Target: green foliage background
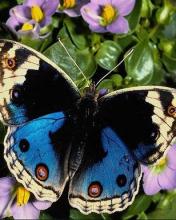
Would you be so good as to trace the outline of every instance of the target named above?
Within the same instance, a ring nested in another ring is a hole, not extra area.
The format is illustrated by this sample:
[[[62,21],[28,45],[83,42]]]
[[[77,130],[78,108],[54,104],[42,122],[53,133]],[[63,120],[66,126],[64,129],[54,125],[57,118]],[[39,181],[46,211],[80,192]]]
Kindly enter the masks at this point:
[[[81,91],[86,86],[86,82],[82,75],[58,41],[59,37],[68,50],[70,54],[89,80],[97,81],[105,74],[117,65],[132,48],[134,52],[117,68],[113,71],[111,75],[100,83],[98,89],[103,88],[107,88],[111,91],[122,88],[127,87],[143,85],[163,85],[176,87],[176,0],[136,0],[136,4],[134,10],[128,17],[130,28],[130,33],[123,35],[113,35],[109,33],[103,34],[91,33],[91,32],[81,18],[70,18],[63,14],[54,15],[52,24],[43,31],[51,31],[50,37],[43,39],[39,39],[33,40],[26,37],[19,39],[19,41],[36,49],[44,54],[64,70],[75,82]],[[145,195],[141,189],[133,204],[125,211],[111,215],[104,214],[102,215],[93,214],[85,216],[78,211],[69,207],[66,195],[51,208],[41,214],[40,219],[59,219],[82,220],[101,219],[105,220],[118,219],[176,219],[176,191],[168,192],[164,191],[152,196]],[[0,20],[1,24],[6,21],[8,17],[9,9],[19,3],[24,2],[21,0],[0,0]],[[1,28],[0,31],[0,38],[12,39],[11,34]],[[1,124],[0,129],[1,133],[0,140],[2,144],[5,132],[4,128]]]

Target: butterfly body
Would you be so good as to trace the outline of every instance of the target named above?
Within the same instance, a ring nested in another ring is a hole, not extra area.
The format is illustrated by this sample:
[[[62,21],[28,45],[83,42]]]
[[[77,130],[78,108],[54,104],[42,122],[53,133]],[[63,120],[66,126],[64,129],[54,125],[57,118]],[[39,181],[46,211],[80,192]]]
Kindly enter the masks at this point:
[[[59,199],[67,183],[69,183],[69,201],[72,206],[78,208],[82,213],[87,214],[92,212],[101,213],[112,213],[116,211],[122,211],[132,203],[138,191],[141,177],[140,163],[152,164],[162,157],[172,142],[176,132],[176,91],[170,88],[153,86],[143,87],[137,87],[119,90],[101,97],[92,84],[82,96],[74,83],[63,71],[41,54],[28,47],[12,41],[0,40],[0,47],[0,85],[0,106],[3,122],[8,125],[8,131],[4,143],[4,157],[11,172],[16,178],[21,183],[40,200],[47,200],[53,202]]]

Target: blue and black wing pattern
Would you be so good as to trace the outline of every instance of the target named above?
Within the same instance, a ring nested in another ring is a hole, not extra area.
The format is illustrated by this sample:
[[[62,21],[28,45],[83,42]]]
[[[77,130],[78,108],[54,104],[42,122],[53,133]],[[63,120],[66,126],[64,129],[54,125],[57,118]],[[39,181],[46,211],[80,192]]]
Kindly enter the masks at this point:
[[[122,211],[133,202],[134,198],[138,191],[141,174],[140,167],[138,163],[130,152],[127,147],[111,127],[104,127],[96,133],[92,132],[87,141],[82,161],[78,169],[74,175],[70,183],[69,197],[69,201],[72,206],[79,209],[82,213],[87,214],[92,212],[99,213],[113,213],[117,211]]]
[[[0,111],[2,115],[2,121],[9,125],[17,125],[49,113],[68,110],[79,99],[80,95],[77,88],[71,79],[67,75],[67,74],[52,62],[41,54],[34,50],[28,47],[16,42],[5,40],[0,40],[0,93],[1,97],[0,102]]]
[[[176,91],[173,89],[165,87],[147,86],[145,87],[139,87],[128,89],[120,90],[109,94],[103,97],[99,101],[100,108],[99,116],[102,120],[105,126],[111,126],[114,130],[133,153],[140,162],[148,164],[155,163],[158,159],[162,157],[172,142],[175,136],[176,132]]]
[[[69,120],[67,116],[62,112],[58,112],[56,113],[52,113],[38,118],[26,123],[26,124],[18,127],[14,126],[9,126],[7,134],[4,143],[4,157],[7,163],[9,169],[12,174],[16,177],[17,181],[24,185],[26,189],[33,193],[37,199],[41,200],[45,200],[53,202],[57,200],[61,195],[64,188],[69,178],[69,171],[68,162],[70,153],[71,145],[71,132]]]

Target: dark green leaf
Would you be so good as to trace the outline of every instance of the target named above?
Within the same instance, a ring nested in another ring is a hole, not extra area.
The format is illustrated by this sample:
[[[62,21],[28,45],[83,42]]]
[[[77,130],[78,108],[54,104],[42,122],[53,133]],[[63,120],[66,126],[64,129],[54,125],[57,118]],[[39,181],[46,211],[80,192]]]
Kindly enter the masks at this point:
[[[84,35],[82,30],[80,30],[80,25],[76,25],[76,23],[71,20],[72,19],[66,18],[64,21],[64,23],[71,38],[71,39],[77,48],[81,49],[85,49],[88,46],[87,41],[85,37],[85,35]]]
[[[132,77],[133,81],[140,84],[141,85],[147,85],[151,80],[153,76],[154,71],[154,67],[153,56],[152,51],[147,40],[145,40],[138,43],[133,52],[125,61],[125,65],[128,76]]]
[[[87,48],[83,50],[78,50],[73,44],[69,38],[66,31],[63,29],[62,31],[62,35],[60,35],[64,37],[61,38],[62,42],[68,51],[69,55],[71,56],[68,55],[62,45],[58,42],[49,47],[44,53],[47,57],[53,61],[66,72],[77,85],[79,88],[79,84],[81,84],[85,79],[84,75],[86,76],[87,80],[90,79],[96,70],[96,63],[92,54],[89,50],[88,48]],[[73,61],[74,60],[75,61],[79,67],[77,67]],[[80,68],[82,71],[81,73],[79,69]],[[72,56],[73,60],[71,59]]]
[[[96,55],[96,60],[99,65],[103,68],[107,70],[112,70],[117,64],[118,58],[122,51],[121,47],[116,43],[113,41],[107,40],[102,43]]]
[[[137,220],[148,220],[148,219],[147,215],[143,212],[139,214],[137,218]]]
[[[134,203],[127,209],[123,215],[123,219],[128,219],[132,217],[133,216],[135,216],[142,212],[143,212],[148,209],[148,208],[150,205],[152,201],[151,196],[143,195],[138,195],[134,201]]]
[[[114,37],[114,41],[118,43],[118,44],[121,48],[125,49],[131,45],[136,44],[138,40],[137,39],[135,36],[131,35],[126,35],[128,36],[124,35],[123,37],[118,35],[115,35]]]
[[[115,74],[111,76],[112,82],[113,80],[113,87],[116,89],[120,87],[121,87],[122,83],[123,83],[123,79],[121,75],[117,74]]]
[[[169,24],[168,24],[165,26],[164,27],[163,33],[165,37],[167,37],[169,39],[175,39],[176,35],[176,30],[175,26],[176,22],[176,13],[173,13],[173,14],[170,20]]]
[[[165,66],[168,71],[169,72],[174,74],[175,76],[176,72],[176,58],[170,57],[172,56],[164,55],[163,54],[162,60]]]
[[[82,213],[75,209],[71,209],[70,214],[70,218],[68,219],[73,220],[103,220],[102,216],[94,213],[92,214],[87,215],[83,215]]]
[[[97,89],[99,90],[102,89],[106,88],[107,89],[110,91],[113,91],[113,81],[110,79],[104,79],[99,85]]]
[[[175,209],[176,199],[176,193],[175,191],[171,191],[166,193],[161,194],[161,196],[159,202],[154,211],[150,212],[148,215],[148,219],[176,219],[176,213]]]
[[[33,48],[38,51],[40,51],[40,49],[42,45],[44,40],[38,39],[31,39],[30,37],[26,36],[25,36],[21,38],[21,43],[22,43],[28,46]]]
[[[136,1],[135,7],[134,8],[131,14],[128,16],[127,17],[129,24],[131,32],[132,30],[133,32],[139,23],[140,16],[142,5],[142,1]]]
[[[40,215],[39,220],[54,220],[54,218],[48,214],[44,212],[41,212]]]

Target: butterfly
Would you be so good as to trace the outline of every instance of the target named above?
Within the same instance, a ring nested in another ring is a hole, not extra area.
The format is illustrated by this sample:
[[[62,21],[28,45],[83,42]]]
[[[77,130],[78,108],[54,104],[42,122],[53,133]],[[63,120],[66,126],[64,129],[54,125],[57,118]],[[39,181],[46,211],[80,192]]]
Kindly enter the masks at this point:
[[[173,141],[176,131],[176,90],[171,88],[156,86],[143,86],[118,90],[103,96],[98,96],[94,85],[90,86],[82,96],[77,87],[65,72],[40,53],[26,46],[16,42],[7,40],[0,40],[0,109],[3,122],[9,127],[4,142],[4,157],[10,171],[21,184],[28,190],[33,193],[38,200],[57,201],[60,197],[66,184],[69,184],[68,200],[71,206],[76,208],[85,214],[94,213],[112,213],[123,210],[131,204],[138,192],[141,176],[140,163],[147,164],[152,164],[162,157]]]

